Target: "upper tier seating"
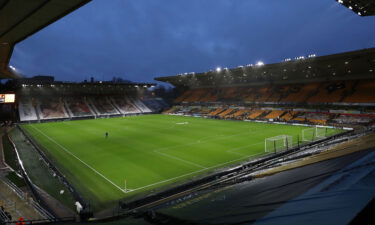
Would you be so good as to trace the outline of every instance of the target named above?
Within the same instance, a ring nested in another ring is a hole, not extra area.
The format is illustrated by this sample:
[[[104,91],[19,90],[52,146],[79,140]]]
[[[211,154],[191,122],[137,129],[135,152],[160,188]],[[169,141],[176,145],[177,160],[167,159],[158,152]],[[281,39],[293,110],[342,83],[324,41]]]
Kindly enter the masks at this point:
[[[201,98],[206,95],[209,90],[209,89],[205,88],[207,89],[200,88],[202,89],[195,89],[190,92],[190,95],[189,95],[182,101],[187,102],[196,102],[200,101]]]
[[[375,101],[375,79],[369,80],[333,80],[309,83],[279,84],[274,84],[265,81],[262,85],[256,86],[254,84],[247,86],[200,88],[191,89],[185,92],[176,101],[184,101],[181,107],[195,105],[197,109],[194,111],[195,115],[204,116],[210,116],[228,119],[251,120],[275,120],[283,122],[298,122],[323,125],[346,124],[359,125],[375,121],[370,118],[361,118],[350,116],[339,116],[340,113],[360,113],[363,115],[371,115],[369,111],[373,108]],[[203,115],[201,107],[207,107],[213,109]]]
[[[288,102],[301,103],[305,102],[308,97],[314,94],[321,84],[319,83],[311,83],[309,84],[293,85],[292,84],[288,90],[289,93],[288,94],[286,98],[282,99],[281,98],[281,102]]]
[[[375,80],[361,80],[363,81],[359,81],[358,85],[355,88],[355,89],[354,93],[348,96],[344,99],[344,102],[357,103],[375,103]]]
[[[188,97],[191,96],[191,95],[193,91],[194,90],[188,90],[184,92],[184,93],[174,100],[175,103],[182,102]]]
[[[325,85],[320,86],[316,95],[310,97],[307,101],[307,102],[314,103],[325,103],[340,102],[346,93],[350,91],[354,84],[354,82],[347,81],[347,82],[342,81],[340,82],[336,82]]]
[[[270,102],[277,103],[315,103],[313,104],[323,103],[346,102],[371,103],[375,102],[375,80],[364,80],[360,81],[341,81],[325,83],[326,82],[319,82],[304,84],[276,85],[268,85],[256,87],[228,87],[206,88],[197,88],[186,91],[179,97],[174,102],[186,102],[190,103],[195,102],[235,102],[258,103]]]

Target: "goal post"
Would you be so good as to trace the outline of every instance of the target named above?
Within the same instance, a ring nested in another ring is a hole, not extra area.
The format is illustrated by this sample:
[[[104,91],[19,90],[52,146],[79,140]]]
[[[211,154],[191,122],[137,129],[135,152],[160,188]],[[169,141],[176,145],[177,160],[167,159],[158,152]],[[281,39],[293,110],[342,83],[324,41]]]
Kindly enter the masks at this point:
[[[316,126],[316,137],[320,139],[320,138],[324,138],[328,136],[328,128],[326,127]]]
[[[305,129],[302,130],[302,141],[305,142],[311,142],[315,140],[325,138],[327,135],[327,129],[326,127],[316,126],[317,127],[313,127]]]
[[[292,147],[293,147],[293,137],[289,135],[281,135],[277,136],[268,138],[265,139],[265,152],[276,152],[288,149]]]

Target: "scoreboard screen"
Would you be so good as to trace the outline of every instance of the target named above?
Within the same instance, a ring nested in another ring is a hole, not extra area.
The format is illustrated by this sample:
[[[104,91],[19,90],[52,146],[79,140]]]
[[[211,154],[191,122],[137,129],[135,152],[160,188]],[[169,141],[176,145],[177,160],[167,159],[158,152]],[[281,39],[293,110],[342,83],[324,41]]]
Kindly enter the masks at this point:
[[[14,103],[15,101],[15,94],[0,94],[0,103]]]

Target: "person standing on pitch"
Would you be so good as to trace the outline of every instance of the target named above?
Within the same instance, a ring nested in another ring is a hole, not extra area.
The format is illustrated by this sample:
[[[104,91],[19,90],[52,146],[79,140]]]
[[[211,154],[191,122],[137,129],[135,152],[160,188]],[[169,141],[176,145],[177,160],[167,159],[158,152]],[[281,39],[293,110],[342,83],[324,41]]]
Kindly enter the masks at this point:
[[[108,138],[108,134],[109,135],[107,131],[105,134],[105,138]]]

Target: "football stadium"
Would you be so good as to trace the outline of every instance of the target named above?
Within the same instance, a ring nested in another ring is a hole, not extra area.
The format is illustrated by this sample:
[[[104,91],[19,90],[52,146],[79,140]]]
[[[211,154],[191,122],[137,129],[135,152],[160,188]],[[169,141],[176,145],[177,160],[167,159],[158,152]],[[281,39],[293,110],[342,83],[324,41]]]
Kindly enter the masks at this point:
[[[91,4],[91,0],[67,0],[63,3],[57,0],[0,0],[0,124],[0,224],[132,224],[136,225],[159,224],[374,224],[375,192],[375,47],[319,56],[315,54],[287,58],[281,62],[267,64],[262,61],[230,68],[220,67],[201,72],[183,72],[173,75],[153,76],[153,82],[137,82],[114,78],[111,82],[91,77],[82,81],[61,81],[50,75],[25,76],[10,63],[16,45],[72,13],[79,15],[81,9]],[[339,6],[343,13],[348,12],[364,21],[374,19],[375,3],[370,0],[326,0]],[[167,85],[170,89],[159,88],[160,84]]]

